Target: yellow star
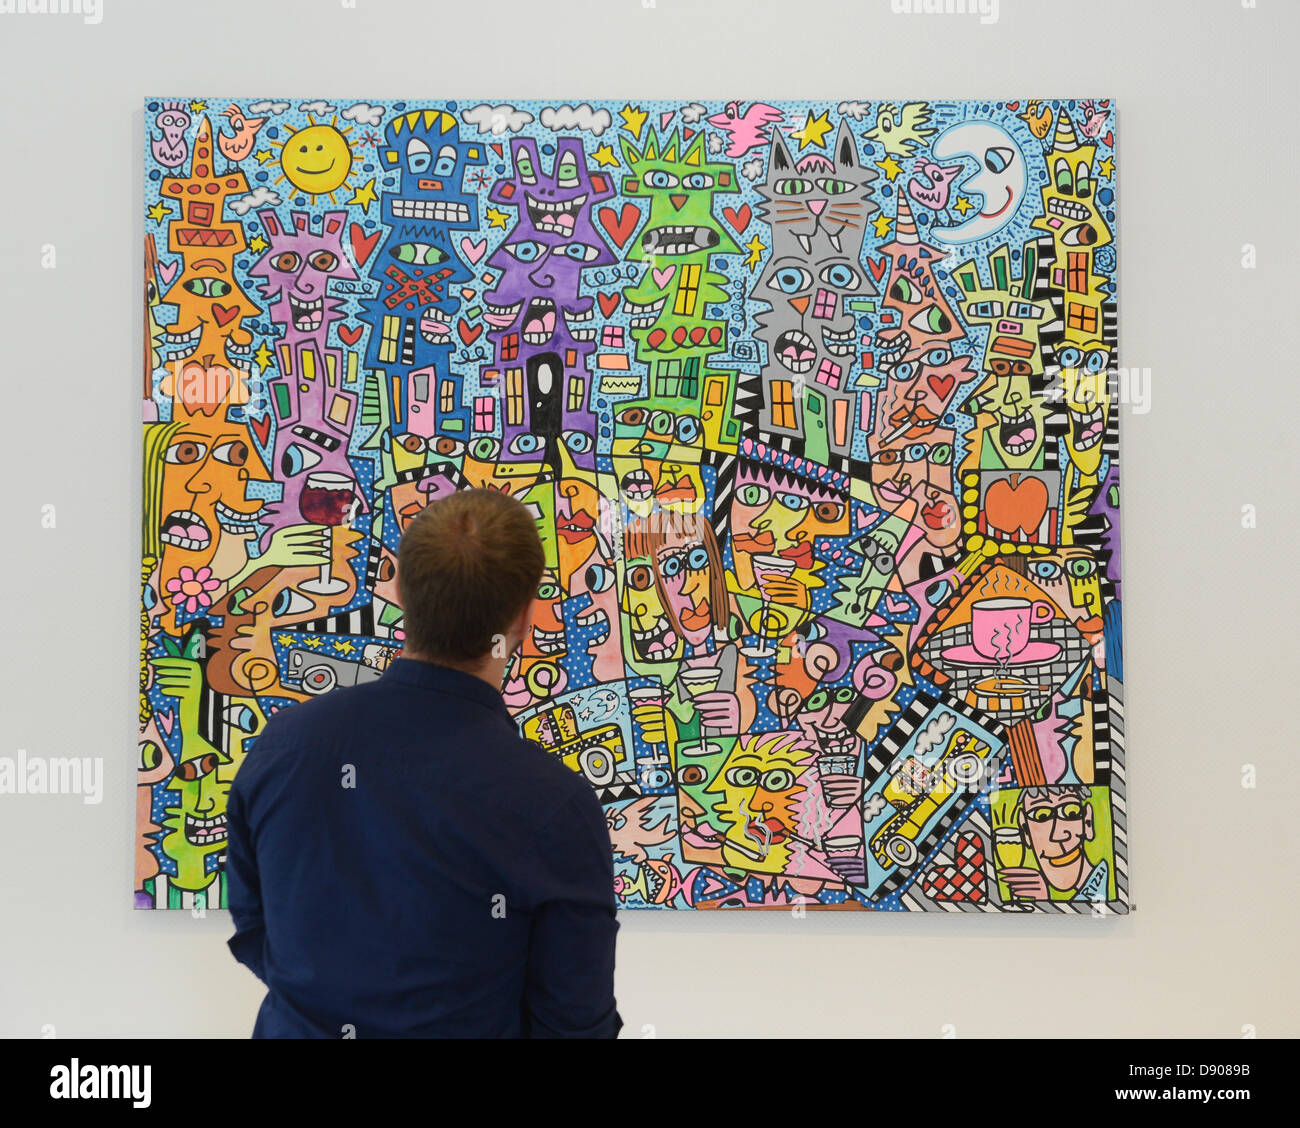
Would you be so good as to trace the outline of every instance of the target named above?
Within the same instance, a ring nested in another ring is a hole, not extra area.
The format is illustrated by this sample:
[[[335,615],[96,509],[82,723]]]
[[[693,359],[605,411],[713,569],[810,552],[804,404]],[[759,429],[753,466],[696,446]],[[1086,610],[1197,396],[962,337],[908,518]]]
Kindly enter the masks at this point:
[[[877,216],[872,222],[875,228],[875,234],[877,238],[883,238],[889,231],[892,224],[892,218],[882,215]]]
[[[757,234],[746,245],[750,252],[749,256],[745,261],[745,265],[752,271],[758,264],[767,248]]]
[[[1113,177],[1113,158],[1109,157],[1099,163],[1098,169],[1104,177],[1109,178]]]
[[[308,638],[303,640],[303,645],[304,645],[313,649],[318,649],[324,645],[324,640],[317,638]]]
[[[967,211],[973,208],[974,205],[965,197],[959,196],[956,203],[952,206],[958,211],[960,215],[964,217]]]
[[[259,367],[259,372],[264,373],[271,363],[274,356],[273,352],[269,349],[265,340],[262,340],[254,357]]]
[[[146,211],[151,219],[159,223],[170,214],[172,210],[169,202],[159,201]]]
[[[372,177],[367,183],[356,191],[348,203],[362,207],[364,211],[368,213],[371,203],[375,202],[377,198],[374,188],[376,178]]]
[[[607,143],[600,146],[595,152],[594,157],[597,164],[602,167],[612,166],[617,167],[620,163],[615,155],[611,146]]]
[[[207,101],[191,101],[189,104],[189,111],[196,114],[205,112],[207,109]]]
[[[876,162],[877,166],[886,174],[887,179],[891,182],[895,179],[902,170],[900,165],[895,161],[892,155],[887,155],[885,160]]]
[[[357,649],[354,643],[348,639],[342,639],[334,642],[333,647],[336,652],[346,655],[353,653]]]
[[[288,647],[294,643],[295,639],[294,635],[284,634],[277,635],[277,641],[280,645]]]
[[[489,226],[504,229],[508,226],[506,213],[494,207],[488,207],[485,212],[486,216],[490,222]]]
[[[634,110],[628,102],[620,113],[620,116],[623,120],[623,128],[632,134],[636,139],[640,139],[641,132],[648,117],[647,113],[642,110]]]
[[[830,130],[831,126],[826,113],[815,119],[809,110],[805,124],[798,130],[792,132],[791,136],[800,141],[800,152],[809,145],[824,147],[825,134]]]
[[[255,253],[259,253],[267,248],[268,244],[267,240],[259,233],[249,244],[249,249]]]
[[[270,149],[264,149],[257,152],[255,156],[260,165],[266,165],[274,162],[274,156]]]

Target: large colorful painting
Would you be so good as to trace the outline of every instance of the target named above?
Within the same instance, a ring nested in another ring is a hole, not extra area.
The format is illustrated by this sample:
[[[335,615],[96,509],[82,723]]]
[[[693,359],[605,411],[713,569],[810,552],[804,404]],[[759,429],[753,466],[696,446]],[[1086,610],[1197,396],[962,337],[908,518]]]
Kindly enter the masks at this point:
[[[1115,106],[1105,100],[514,103],[158,98],[145,102],[143,539],[136,905],[157,908],[224,907],[225,794],[268,717],[313,696],[378,678],[403,645],[394,566],[404,526],[430,501],[466,486],[509,490],[535,513],[547,560],[533,633],[511,661],[503,693],[524,735],[590,782],[607,814],[619,903],[628,908],[1107,913],[1128,911],[1119,540]]]

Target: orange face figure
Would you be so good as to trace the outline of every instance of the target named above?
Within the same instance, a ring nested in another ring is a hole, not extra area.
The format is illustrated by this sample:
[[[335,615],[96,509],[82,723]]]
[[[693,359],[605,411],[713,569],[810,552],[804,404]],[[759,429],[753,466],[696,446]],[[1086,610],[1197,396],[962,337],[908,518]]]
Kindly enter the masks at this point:
[[[162,456],[164,461],[160,529],[162,556],[158,588],[164,599],[173,602],[168,582],[179,577],[183,566],[197,570],[212,563],[223,531],[244,537],[265,502],[246,497],[248,481],[270,481],[270,472],[254,448],[247,426],[199,416],[187,422],[175,432]]]

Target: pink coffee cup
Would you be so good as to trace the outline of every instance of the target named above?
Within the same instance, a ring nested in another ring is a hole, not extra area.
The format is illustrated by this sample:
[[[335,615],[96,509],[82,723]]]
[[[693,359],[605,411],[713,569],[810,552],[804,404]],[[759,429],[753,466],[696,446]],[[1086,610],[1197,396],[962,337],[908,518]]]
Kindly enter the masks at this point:
[[[1055,608],[1047,601],[1031,601],[1024,598],[1005,597],[978,601],[972,606],[972,644],[976,652],[989,660],[1001,663],[1013,659],[1024,651],[1030,639],[1032,626],[1046,622],[1055,617]]]

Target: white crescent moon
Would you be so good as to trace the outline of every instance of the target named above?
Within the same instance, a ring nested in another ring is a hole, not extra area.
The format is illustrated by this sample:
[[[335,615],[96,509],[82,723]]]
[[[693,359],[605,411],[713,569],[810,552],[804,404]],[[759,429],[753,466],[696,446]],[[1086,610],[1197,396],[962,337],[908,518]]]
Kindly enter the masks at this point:
[[[1027,175],[1024,156],[1017,141],[1000,126],[988,121],[969,121],[953,125],[937,138],[932,147],[934,158],[942,162],[955,157],[968,157],[976,162],[978,170],[967,179],[953,185],[954,194],[960,188],[967,193],[978,193],[983,197],[979,209],[963,222],[951,227],[932,224],[926,233],[929,237],[939,242],[954,244],[971,243],[991,236],[1009,224],[1025,198]]]

